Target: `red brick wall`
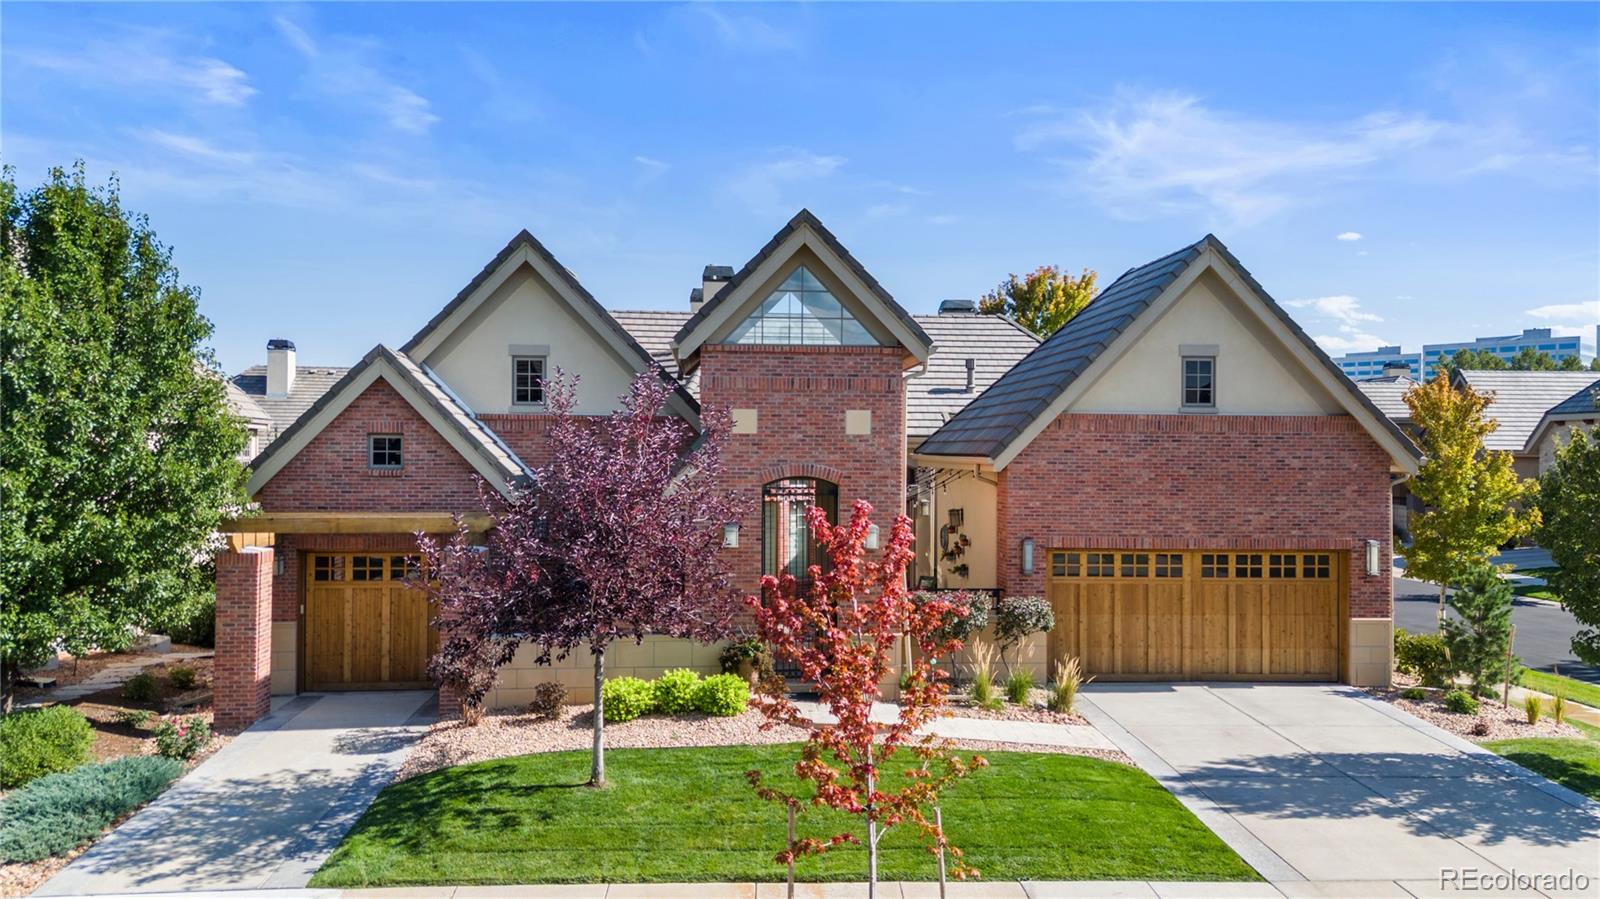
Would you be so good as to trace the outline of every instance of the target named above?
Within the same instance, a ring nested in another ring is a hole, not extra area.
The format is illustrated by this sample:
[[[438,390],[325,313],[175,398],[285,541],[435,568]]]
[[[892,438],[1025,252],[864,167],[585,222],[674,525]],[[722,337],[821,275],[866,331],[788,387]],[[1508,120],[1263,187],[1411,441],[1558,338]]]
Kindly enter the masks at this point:
[[[900,348],[864,347],[779,347],[711,345],[701,349],[701,401],[704,406],[758,410],[757,434],[730,434],[725,460],[728,479],[746,498],[746,511],[740,522],[740,547],[727,551],[740,585],[755,591],[761,572],[761,487],[768,482],[790,476],[821,477],[839,485],[839,517],[846,519],[856,499],[869,500],[886,541],[894,517],[905,512],[905,397]],[[870,410],[871,434],[846,435],[845,410]]]
[[[549,430],[555,418],[549,415],[512,413],[508,414],[479,414],[479,420],[493,430],[529,468],[536,468],[547,462],[551,455],[548,443]]]
[[[1324,549],[1349,551],[1350,615],[1355,618],[1392,616],[1390,484],[1387,455],[1350,416],[1234,416],[1068,414],[1057,419],[999,474],[998,499],[999,582],[1006,593],[1044,593],[1044,550],[1049,548]],[[1029,535],[1036,541],[1035,574],[1020,574],[1020,542]],[[1366,576],[1365,540],[1380,540],[1380,576]]]
[[[372,384],[258,491],[255,497],[264,510],[288,512],[327,511],[372,512],[449,511],[471,512],[480,509],[472,466],[386,382],[380,379]],[[398,470],[375,470],[368,467],[368,435],[376,433],[402,434],[403,467]]]
[[[271,638],[274,550],[263,547],[250,547],[240,551],[224,551],[216,559],[217,605],[214,680],[214,701],[215,721],[217,728],[236,729],[246,727],[268,713],[270,706]]]

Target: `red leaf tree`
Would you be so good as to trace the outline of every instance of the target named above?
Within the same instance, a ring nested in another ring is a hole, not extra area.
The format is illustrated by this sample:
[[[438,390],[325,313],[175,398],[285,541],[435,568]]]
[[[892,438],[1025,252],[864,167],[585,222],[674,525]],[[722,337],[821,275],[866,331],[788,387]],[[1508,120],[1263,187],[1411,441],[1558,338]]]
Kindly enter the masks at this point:
[[[858,500],[848,525],[830,526],[822,509],[814,506],[806,512],[812,533],[829,565],[810,567],[811,590],[802,594],[792,576],[762,578],[763,598],[747,597],[759,636],[773,647],[776,657],[791,661],[813,685],[836,723],[814,726],[793,772],[812,785],[810,796],[800,796],[768,785],[760,770],[746,775],[760,796],[796,809],[806,803],[838,809],[865,818],[869,892],[875,891],[879,840],[892,827],[903,824],[917,829],[931,852],[946,851],[955,861],[953,872],[958,877],[976,874],[927,812],[945,785],[988,763],[981,757],[959,758],[948,741],[915,733],[940,715],[947,693],[944,673],[932,661],[960,649],[960,641],[943,636],[948,614],[966,614],[943,597],[913,603],[905,586],[905,570],[912,557],[913,530],[909,518],[898,516],[879,560],[868,561],[864,548],[870,528],[871,504]],[[870,712],[891,672],[900,638],[908,636],[918,651],[902,679],[898,716],[888,724],[874,721]],[[772,724],[806,727],[813,725],[775,681],[765,685],[756,702]],[[784,864],[846,842],[862,842],[853,832],[793,841],[775,858]],[[901,786],[887,790],[879,772],[904,749],[911,758]]]
[[[550,461],[535,471],[532,485],[489,509],[496,520],[485,547],[473,547],[463,526],[450,541],[419,540],[430,580],[426,587],[437,606],[441,645],[432,667],[436,676],[464,691],[464,708],[478,707],[493,681],[482,672],[507,663],[524,641],[537,647],[537,663],[548,664],[585,647],[592,655],[595,695],[591,784],[604,784],[603,689],[606,651],[611,642],[656,634],[710,642],[727,635],[740,602],[721,552],[723,525],[737,517],[738,499],[723,484],[721,450],[727,415],[707,412],[698,438],[686,422],[664,411],[673,390],[659,371],[639,375],[615,412],[604,418],[574,414],[574,383],[559,375],[545,389],[553,420],[549,435]]]

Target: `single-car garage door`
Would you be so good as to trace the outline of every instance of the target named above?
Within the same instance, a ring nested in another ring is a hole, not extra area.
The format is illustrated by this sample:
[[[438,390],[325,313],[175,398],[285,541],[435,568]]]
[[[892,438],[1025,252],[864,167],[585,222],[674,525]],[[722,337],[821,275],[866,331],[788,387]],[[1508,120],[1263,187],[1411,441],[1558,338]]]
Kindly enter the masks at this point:
[[[1293,680],[1339,680],[1345,591],[1345,556],[1342,552],[1120,551],[1061,549],[1048,552],[1048,594],[1057,622],[1047,638],[1051,660],[1077,655],[1087,673],[1103,680],[1222,679]]]
[[[427,661],[437,646],[437,634],[430,626],[429,607],[425,593],[405,587],[407,568],[416,564],[416,557],[400,555],[311,553],[307,558],[304,657],[304,690],[342,690],[428,688]]]

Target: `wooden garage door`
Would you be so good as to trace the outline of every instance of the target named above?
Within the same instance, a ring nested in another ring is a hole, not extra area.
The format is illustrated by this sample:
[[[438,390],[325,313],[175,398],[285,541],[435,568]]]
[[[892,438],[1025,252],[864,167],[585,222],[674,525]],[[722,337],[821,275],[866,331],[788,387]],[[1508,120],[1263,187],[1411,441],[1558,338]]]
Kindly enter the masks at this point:
[[[1047,639],[1051,660],[1077,655],[1087,673],[1103,680],[1176,679],[1339,680],[1346,557],[1341,552],[1133,551],[1051,550],[1047,555],[1047,585],[1057,624]]]
[[[430,610],[424,593],[405,587],[406,566],[417,564],[414,556],[366,554],[317,554],[307,558],[304,658],[304,689],[314,690],[398,689],[431,687],[426,671],[428,659],[437,647],[437,634],[430,626]]]

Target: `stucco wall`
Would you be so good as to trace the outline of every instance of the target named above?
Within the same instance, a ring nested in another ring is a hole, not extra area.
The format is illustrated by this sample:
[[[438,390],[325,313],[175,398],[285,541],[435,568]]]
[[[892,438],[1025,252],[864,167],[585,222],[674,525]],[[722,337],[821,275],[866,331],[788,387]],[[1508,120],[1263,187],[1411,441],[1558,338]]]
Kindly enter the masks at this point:
[[[1518,473],[1528,477],[1534,477],[1545,472],[1554,464],[1556,452],[1569,440],[1573,430],[1582,430],[1588,432],[1595,430],[1596,422],[1591,420],[1555,423],[1549,428],[1537,447],[1536,471],[1531,474],[1527,473],[1522,464],[1517,465]],[[1516,460],[1521,464],[1524,460],[1520,457]]]
[[[934,490],[931,519],[919,523],[919,540],[927,540],[918,556],[925,557],[937,572],[941,588],[993,588],[997,586],[996,501],[997,484],[994,473],[988,472],[981,477],[970,471],[952,477]],[[944,560],[939,537],[940,529],[950,525],[950,511],[961,509],[962,525],[949,531],[949,544],[954,545],[963,533],[969,541],[960,559]],[[969,566],[965,577],[955,574],[952,569],[961,562]]]
[[[1171,413],[1181,411],[1181,347],[1185,345],[1216,345],[1216,413],[1227,415],[1308,415],[1341,413],[1339,405],[1252,315],[1220,279],[1209,273],[1199,279],[1071,406],[1073,412],[1136,413]]]
[[[602,414],[615,408],[617,398],[628,390],[635,373],[633,368],[563,302],[555,297],[553,288],[526,264],[518,269],[443,343],[423,360],[471,410],[479,414],[533,411],[539,408],[512,404],[512,345],[548,346],[547,375],[554,376],[557,367],[569,375],[581,375],[577,389],[577,411],[582,414]]]

